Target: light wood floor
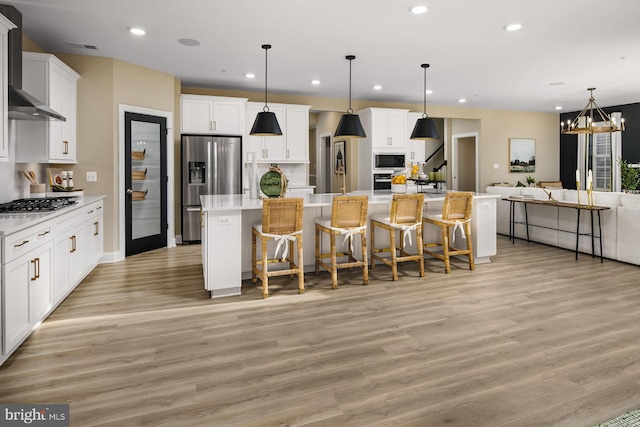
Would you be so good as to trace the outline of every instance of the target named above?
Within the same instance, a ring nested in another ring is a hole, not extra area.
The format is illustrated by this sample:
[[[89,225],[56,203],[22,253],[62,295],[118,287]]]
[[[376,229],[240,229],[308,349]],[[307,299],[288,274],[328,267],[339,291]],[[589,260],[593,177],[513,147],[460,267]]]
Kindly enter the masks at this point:
[[[572,252],[521,241],[513,245],[500,236],[498,254],[491,264],[479,265],[473,273],[459,260],[446,276],[442,263],[428,260],[426,278],[420,279],[413,265],[400,269],[400,281],[393,284],[389,266],[376,267],[369,286],[362,286],[359,272],[339,272],[340,289],[332,290],[328,274],[306,276],[306,294],[296,294],[296,279],[272,278],[272,298],[262,301],[258,287],[245,281],[242,296],[211,300],[202,288],[199,246],[183,246],[130,257],[125,262],[99,266],[0,369],[0,403],[70,403],[72,426],[441,426],[591,426],[640,406],[640,267],[583,256],[576,262]]]

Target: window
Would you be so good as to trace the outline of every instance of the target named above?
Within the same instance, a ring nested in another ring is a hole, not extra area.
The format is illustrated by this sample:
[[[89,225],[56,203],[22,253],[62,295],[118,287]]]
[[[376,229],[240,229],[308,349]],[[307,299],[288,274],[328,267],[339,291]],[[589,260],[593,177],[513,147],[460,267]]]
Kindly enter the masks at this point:
[[[593,189],[599,191],[611,191],[611,133],[593,133]]]

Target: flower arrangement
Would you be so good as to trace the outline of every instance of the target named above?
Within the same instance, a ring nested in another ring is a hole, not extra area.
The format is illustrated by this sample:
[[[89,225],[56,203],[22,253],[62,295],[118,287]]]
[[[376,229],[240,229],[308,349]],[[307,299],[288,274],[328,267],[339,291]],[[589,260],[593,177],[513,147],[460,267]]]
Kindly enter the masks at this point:
[[[626,160],[620,159],[619,158],[618,163],[620,167],[621,177],[621,184],[623,191],[628,192],[635,191],[640,183],[640,170],[631,166]]]

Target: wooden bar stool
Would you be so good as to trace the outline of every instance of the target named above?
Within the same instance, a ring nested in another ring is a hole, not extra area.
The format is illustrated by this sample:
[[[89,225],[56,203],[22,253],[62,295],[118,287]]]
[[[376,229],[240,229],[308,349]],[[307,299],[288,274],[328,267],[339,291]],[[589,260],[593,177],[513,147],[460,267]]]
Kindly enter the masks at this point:
[[[375,269],[375,261],[379,260],[392,268],[392,281],[398,281],[397,266],[399,262],[410,261],[415,261],[419,263],[420,271],[420,277],[424,277],[424,264],[422,230],[422,220],[424,204],[424,194],[393,194],[390,215],[372,215],[371,220],[371,270]],[[375,231],[377,227],[388,231],[389,237],[389,246],[381,249],[375,249]],[[406,240],[411,246],[411,235],[413,231],[416,235],[416,253],[412,254],[405,251]],[[399,235],[399,244],[396,239],[397,231]],[[381,255],[386,253],[390,255],[390,258]]]
[[[369,284],[368,275],[368,267],[366,243],[366,226],[368,206],[368,196],[337,196],[333,198],[331,218],[316,218],[315,239],[315,254],[316,264],[315,271],[317,276],[321,266],[331,273],[333,290],[337,288],[337,270],[344,268],[363,267],[363,280],[365,285]],[[353,253],[353,235],[360,235],[362,252],[362,259],[357,259]],[[330,243],[330,253],[324,253],[320,251],[321,232],[329,233]],[[340,235],[344,235],[344,241],[347,245],[347,252],[337,252],[336,239]],[[338,257],[347,257],[346,262],[340,263],[336,262]],[[322,259],[331,258],[331,264],[326,264]]]
[[[450,263],[450,256],[463,255],[467,255],[469,262],[469,270],[475,270],[470,222],[473,202],[473,192],[451,192],[446,194],[442,214],[440,215],[425,215],[423,219],[423,224],[432,224],[441,228],[441,241],[434,243],[424,243],[425,248],[424,252],[445,262],[445,269],[447,274],[451,272]],[[453,241],[455,238],[455,233],[457,228],[461,228],[463,237],[466,241],[466,249],[458,248],[453,246]],[[442,247],[442,252],[436,252],[426,249],[432,247]],[[451,244],[449,237],[453,230],[453,236]]]
[[[263,199],[262,224],[255,224],[252,229],[252,282],[256,284],[258,276],[262,283],[262,297],[267,299],[269,295],[268,286],[268,278],[274,276],[288,275],[292,278],[294,274],[298,274],[298,293],[304,293],[304,272],[302,227],[303,229],[303,198],[272,198],[274,199]],[[270,263],[289,263],[289,269],[269,271],[268,267]],[[276,241],[277,245],[272,259],[268,257],[267,248],[267,241]],[[261,242],[262,257],[259,261],[256,254],[258,237]],[[294,262],[294,241],[297,245],[297,263]],[[282,255],[278,257],[281,247]],[[259,264],[263,268],[258,268]]]

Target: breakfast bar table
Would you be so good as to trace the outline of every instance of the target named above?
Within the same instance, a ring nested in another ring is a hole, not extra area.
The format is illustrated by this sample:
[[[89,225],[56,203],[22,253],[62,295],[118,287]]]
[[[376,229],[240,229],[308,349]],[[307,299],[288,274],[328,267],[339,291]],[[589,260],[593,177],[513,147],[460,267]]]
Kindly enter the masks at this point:
[[[241,294],[242,279],[251,278],[251,229],[253,224],[261,222],[262,199],[251,199],[248,195],[201,195],[202,261],[205,286],[213,298]],[[496,229],[496,202],[501,196],[492,194],[476,194],[474,200],[471,227],[475,259],[477,264],[490,262],[490,257],[495,255],[497,250]],[[305,271],[310,272],[315,271],[315,218],[330,216],[332,200],[337,194],[304,194],[303,226]],[[349,194],[366,195],[369,200],[369,215],[389,212],[393,195],[388,191],[357,191]],[[426,194],[425,201],[428,212],[441,213],[445,194]],[[434,238],[440,234],[435,230],[429,230],[424,233],[435,233]]]

